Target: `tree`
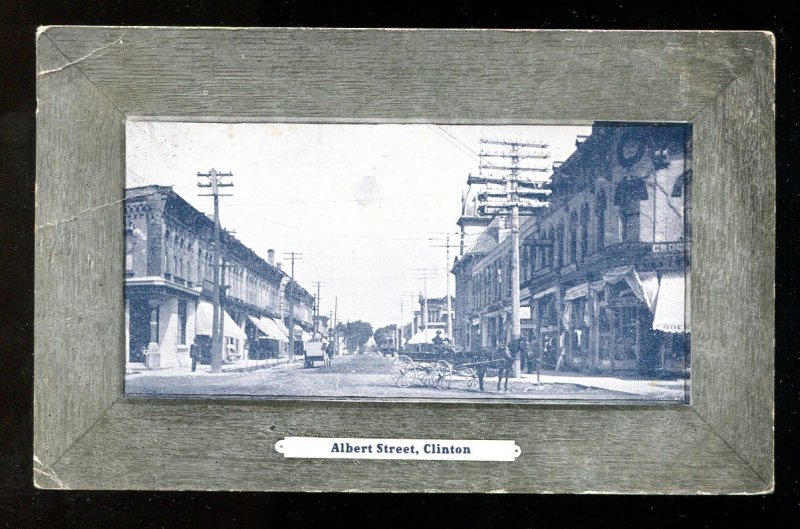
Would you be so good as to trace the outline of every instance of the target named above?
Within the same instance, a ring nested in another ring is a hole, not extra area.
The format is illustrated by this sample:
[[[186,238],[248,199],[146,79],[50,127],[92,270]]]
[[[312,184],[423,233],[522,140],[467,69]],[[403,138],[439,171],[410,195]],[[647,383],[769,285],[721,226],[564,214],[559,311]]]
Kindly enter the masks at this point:
[[[372,336],[373,332],[371,324],[360,320],[353,322],[348,322],[345,331],[345,338],[347,350],[352,353],[356,351],[364,345],[369,339]]]

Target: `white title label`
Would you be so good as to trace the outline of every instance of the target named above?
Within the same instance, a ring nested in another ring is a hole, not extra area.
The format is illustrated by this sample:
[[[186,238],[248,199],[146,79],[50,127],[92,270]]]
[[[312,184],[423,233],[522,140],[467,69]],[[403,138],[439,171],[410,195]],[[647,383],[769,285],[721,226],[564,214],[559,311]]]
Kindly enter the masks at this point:
[[[275,444],[276,451],[283,454],[285,458],[322,458],[355,459],[427,460],[498,461],[514,461],[522,452],[513,440],[460,440],[438,439],[395,439],[349,438],[295,437],[286,437]]]

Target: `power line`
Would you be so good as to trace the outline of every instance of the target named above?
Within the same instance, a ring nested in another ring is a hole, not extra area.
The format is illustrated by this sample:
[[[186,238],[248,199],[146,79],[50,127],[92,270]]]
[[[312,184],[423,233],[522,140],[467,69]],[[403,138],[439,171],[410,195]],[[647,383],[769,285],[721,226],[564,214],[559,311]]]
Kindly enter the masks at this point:
[[[354,235],[338,232],[329,232],[300,227],[288,224],[261,216],[247,211],[243,209],[237,209],[242,213],[269,223],[300,231],[335,237],[351,239],[383,241],[425,241],[425,237],[406,238],[390,237],[380,237],[364,235]],[[235,208],[232,204],[228,206]]]
[[[293,205],[313,205],[339,203],[346,203],[363,202],[363,199],[352,199],[330,200],[308,201],[293,201],[271,202],[256,202],[238,203],[228,204],[232,206],[270,206]],[[426,198],[448,197],[453,195],[449,194],[410,195],[406,196],[380,197],[370,198],[369,201],[387,201],[413,199]]]
[[[444,133],[466,149],[473,155],[480,159],[480,154],[476,152],[466,144],[450,133],[444,128],[437,124],[436,127]]]
[[[439,126],[431,125],[429,123],[428,127],[441,138],[446,141],[452,146],[461,152],[469,157],[474,157],[475,153],[470,149],[466,148],[466,149],[446,136],[443,136],[440,131],[441,127],[435,128]]]

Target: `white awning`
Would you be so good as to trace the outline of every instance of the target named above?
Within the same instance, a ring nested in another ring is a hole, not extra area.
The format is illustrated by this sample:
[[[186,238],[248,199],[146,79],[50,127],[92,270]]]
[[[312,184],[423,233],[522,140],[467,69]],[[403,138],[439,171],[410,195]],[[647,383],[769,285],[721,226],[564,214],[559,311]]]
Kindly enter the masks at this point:
[[[409,345],[429,344],[432,343],[433,339],[436,335],[436,329],[426,328],[418,332],[413,336],[406,342]],[[437,329],[441,331],[440,336],[443,339],[447,338],[446,333],[440,329]]]
[[[284,334],[272,319],[266,317],[256,318],[249,316],[250,320],[265,337],[281,341],[288,341],[288,337]]]
[[[213,304],[201,300],[198,304],[195,316],[195,333],[198,335],[206,335],[211,336],[213,327]],[[223,311],[224,315],[223,322],[223,336],[231,338],[245,340],[247,337],[245,333],[234,321],[226,311]]]
[[[568,289],[567,289],[565,293],[564,300],[568,301],[580,298],[586,296],[588,293],[589,287],[589,283],[584,283]]]
[[[289,335],[289,331],[287,327],[283,322],[281,319],[273,318],[271,319],[273,322],[277,326],[286,338],[288,341]]]
[[[295,332],[295,337],[300,337],[301,341],[306,342],[312,341],[312,336],[307,332],[299,325],[295,324],[294,328]]]
[[[676,333],[690,333],[690,316],[686,309],[685,301],[687,292],[683,273],[677,272],[669,272],[663,274],[660,281],[653,323],[653,329],[665,332]]]
[[[539,299],[551,294],[555,293],[557,289],[558,288],[554,286],[547,289],[541,291],[534,294],[533,299]]]
[[[654,313],[655,307],[655,299],[657,295],[659,286],[656,272],[652,271],[641,272],[636,270],[632,265],[617,267],[607,271],[603,274],[603,279],[606,283],[615,284],[624,279],[636,297],[646,305],[650,311]]]

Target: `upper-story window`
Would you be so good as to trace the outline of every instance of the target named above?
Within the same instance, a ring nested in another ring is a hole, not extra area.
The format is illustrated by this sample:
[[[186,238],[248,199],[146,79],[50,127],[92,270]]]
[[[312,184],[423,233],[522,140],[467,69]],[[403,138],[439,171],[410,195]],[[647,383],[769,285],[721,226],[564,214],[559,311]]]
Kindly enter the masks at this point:
[[[584,203],[581,208],[580,217],[580,260],[583,261],[588,253],[589,225],[589,207],[587,203]]]
[[[606,215],[607,199],[604,189],[599,189],[595,197],[596,219],[596,239],[595,246],[598,251],[605,246],[605,233]]]
[[[556,257],[556,265],[558,268],[563,267],[564,263],[564,252],[565,246],[564,241],[565,233],[564,224],[563,220],[559,222],[556,232],[556,242],[557,246]]]
[[[125,255],[125,271],[126,275],[133,275],[134,271],[133,260],[133,256],[134,250],[136,243],[134,239],[135,235],[134,234],[133,229],[129,228],[125,230],[125,246],[126,250]]]
[[[569,261],[573,263],[577,262],[577,242],[578,220],[578,216],[576,212],[572,211],[569,218]]]

